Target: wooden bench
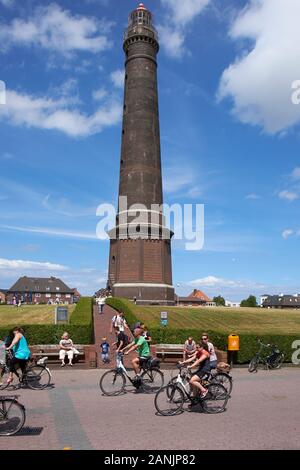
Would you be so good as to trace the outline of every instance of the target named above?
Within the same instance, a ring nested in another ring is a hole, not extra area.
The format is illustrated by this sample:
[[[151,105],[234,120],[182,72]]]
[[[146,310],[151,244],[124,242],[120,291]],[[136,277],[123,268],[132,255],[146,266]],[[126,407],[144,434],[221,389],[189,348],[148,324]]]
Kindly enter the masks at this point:
[[[157,344],[159,345],[155,345],[155,352],[157,356],[161,356],[163,361],[164,361],[166,356],[171,356],[175,358],[181,358],[183,357],[183,353],[184,345],[178,344]]]
[[[183,356],[183,353],[184,345],[178,344],[157,344],[159,345],[155,345],[155,353],[157,356],[161,356],[163,361],[165,361],[165,358],[174,359],[178,358],[182,360]],[[227,362],[227,353],[226,351],[222,351],[215,348],[215,350],[217,357],[218,362]]]
[[[30,347],[31,353],[33,358],[40,357],[40,358],[47,357],[49,358],[49,362],[60,362],[59,357],[59,351],[60,349],[58,345],[35,345]],[[79,352],[79,354],[74,355],[75,359],[77,355],[77,361],[74,362],[85,362],[85,346],[81,345],[74,345],[74,346]]]

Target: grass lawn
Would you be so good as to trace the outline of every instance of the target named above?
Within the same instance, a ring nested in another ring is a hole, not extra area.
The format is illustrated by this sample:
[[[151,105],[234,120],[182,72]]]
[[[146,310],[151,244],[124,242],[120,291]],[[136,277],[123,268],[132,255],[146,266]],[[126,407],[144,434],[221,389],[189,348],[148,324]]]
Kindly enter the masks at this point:
[[[156,327],[160,326],[160,311],[168,311],[169,327],[181,329],[190,328],[195,328],[204,331],[211,331],[229,334],[232,333],[236,334],[251,333],[259,335],[266,334],[299,334],[300,338],[300,310],[275,310],[256,308],[241,308],[237,309],[227,308],[205,308],[153,307],[136,306],[129,302],[131,308],[140,321],[145,322],[151,332],[151,327]]]
[[[37,324],[54,324],[54,318],[55,306],[47,305],[25,305],[19,308],[12,306],[1,305],[0,308],[0,327],[4,327],[8,325],[13,326],[17,326]],[[68,307],[71,314],[75,308],[75,304]]]

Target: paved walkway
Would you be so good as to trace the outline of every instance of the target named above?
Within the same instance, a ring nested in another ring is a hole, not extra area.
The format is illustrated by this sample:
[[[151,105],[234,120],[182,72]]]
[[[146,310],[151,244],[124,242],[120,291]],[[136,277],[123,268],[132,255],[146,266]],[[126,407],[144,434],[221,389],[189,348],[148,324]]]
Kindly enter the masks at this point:
[[[98,366],[104,369],[113,368],[115,365],[115,351],[111,345],[110,355],[111,361],[109,365],[103,364],[101,359],[100,352],[100,345],[102,342],[103,337],[106,337],[109,344],[112,345],[116,341],[115,334],[110,334],[110,330],[112,318],[116,314],[115,310],[105,304],[103,315],[98,313],[98,306],[94,306],[94,331],[96,348],[98,355]],[[125,356],[124,363],[126,367],[131,367],[131,362],[132,354],[131,358]],[[128,332],[125,333],[128,334]]]
[[[300,375],[299,369],[286,368],[278,371],[261,371],[253,375],[242,369],[233,370],[234,382],[233,392],[226,412],[219,415],[211,415],[187,412],[175,417],[161,417],[156,415],[153,395],[134,394],[130,388],[125,395],[117,397],[103,397],[99,388],[100,370],[53,370],[54,388],[43,391],[19,390],[20,400],[26,407],[27,417],[24,432],[20,435],[7,438],[0,437],[0,448],[9,450],[18,449],[61,449],[68,447],[75,449],[135,450],[144,449],[154,450],[237,449],[300,449],[299,433],[300,413],[299,401]],[[170,376],[170,371],[165,371],[167,381]]]

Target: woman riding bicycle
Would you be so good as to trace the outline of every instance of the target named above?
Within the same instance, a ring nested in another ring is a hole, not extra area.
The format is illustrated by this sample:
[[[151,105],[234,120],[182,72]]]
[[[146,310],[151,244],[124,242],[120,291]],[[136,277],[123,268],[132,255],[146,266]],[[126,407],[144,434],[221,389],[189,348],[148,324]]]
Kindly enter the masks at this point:
[[[15,327],[13,330],[14,337],[10,346],[6,347],[6,351],[12,351],[14,356],[10,359],[9,366],[10,373],[7,382],[9,384],[13,382],[13,374],[18,375],[16,371],[16,365],[18,364],[21,369],[23,375],[25,371],[27,363],[30,357],[30,352],[27,341],[23,333],[24,333],[23,329],[19,327]]]
[[[206,373],[210,371],[210,355],[209,351],[208,346],[205,342],[201,341],[197,346],[197,350],[195,354],[185,361],[179,363],[182,365],[193,363],[186,368],[191,369],[198,366],[198,369],[192,377],[190,381],[190,385],[195,389],[201,391],[201,398],[203,398],[207,395],[208,391],[201,383],[203,377]]]

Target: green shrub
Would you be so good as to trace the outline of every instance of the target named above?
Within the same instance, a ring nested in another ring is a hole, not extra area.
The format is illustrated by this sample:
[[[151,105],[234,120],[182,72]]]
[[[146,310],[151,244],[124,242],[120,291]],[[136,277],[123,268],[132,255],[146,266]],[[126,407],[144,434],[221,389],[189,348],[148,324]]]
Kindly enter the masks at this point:
[[[71,316],[69,324],[51,325],[52,324],[38,325],[37,324],[31,325],[22,325],[27,340],[30,345],[41,344],[57,344],[60,340],[63,333],[67,330],[74,343],[79,344],[93,344],[94,340],[93,333],[92,298],[81,298],[78,302]],[[8,326],[0,328],[0,337],[2,340],[15,325],[8,325]]]
[[[137,322],[138,322],[138,319],[128,303],[122,299],[110,297],[106,299],[106,304],[113,308],[114,309],[119,312],[123,312],[127,323],[129,324],[127,325],[132,325]]]
[[[155,327],[150,330],[153,344],[183,344],[190,335],[198,342],[201,338],[201,333],[199,329],[191,328],[176,329],[168,327]],[[285,362],[291,362],[291,357],[294,351],[292,348],[293,341],[300,339],[299,336],[283,334],[265,334],[259,336],[264,344],[276,344],[281,351],[285,354]],[[240,334],[240,350],[237,356],[238,363],[243,364],[248,363],[259,348],[257,341],[257,335],[250,333]],[[123,311],[128,324],[131,325],[139,321],[130,304],[127,300],[116,298],[108,298],[106,303],[119,312]],[[226,351],[228,342],[228,334],[210,330],[207,332],[213,344],[220,350]]]

